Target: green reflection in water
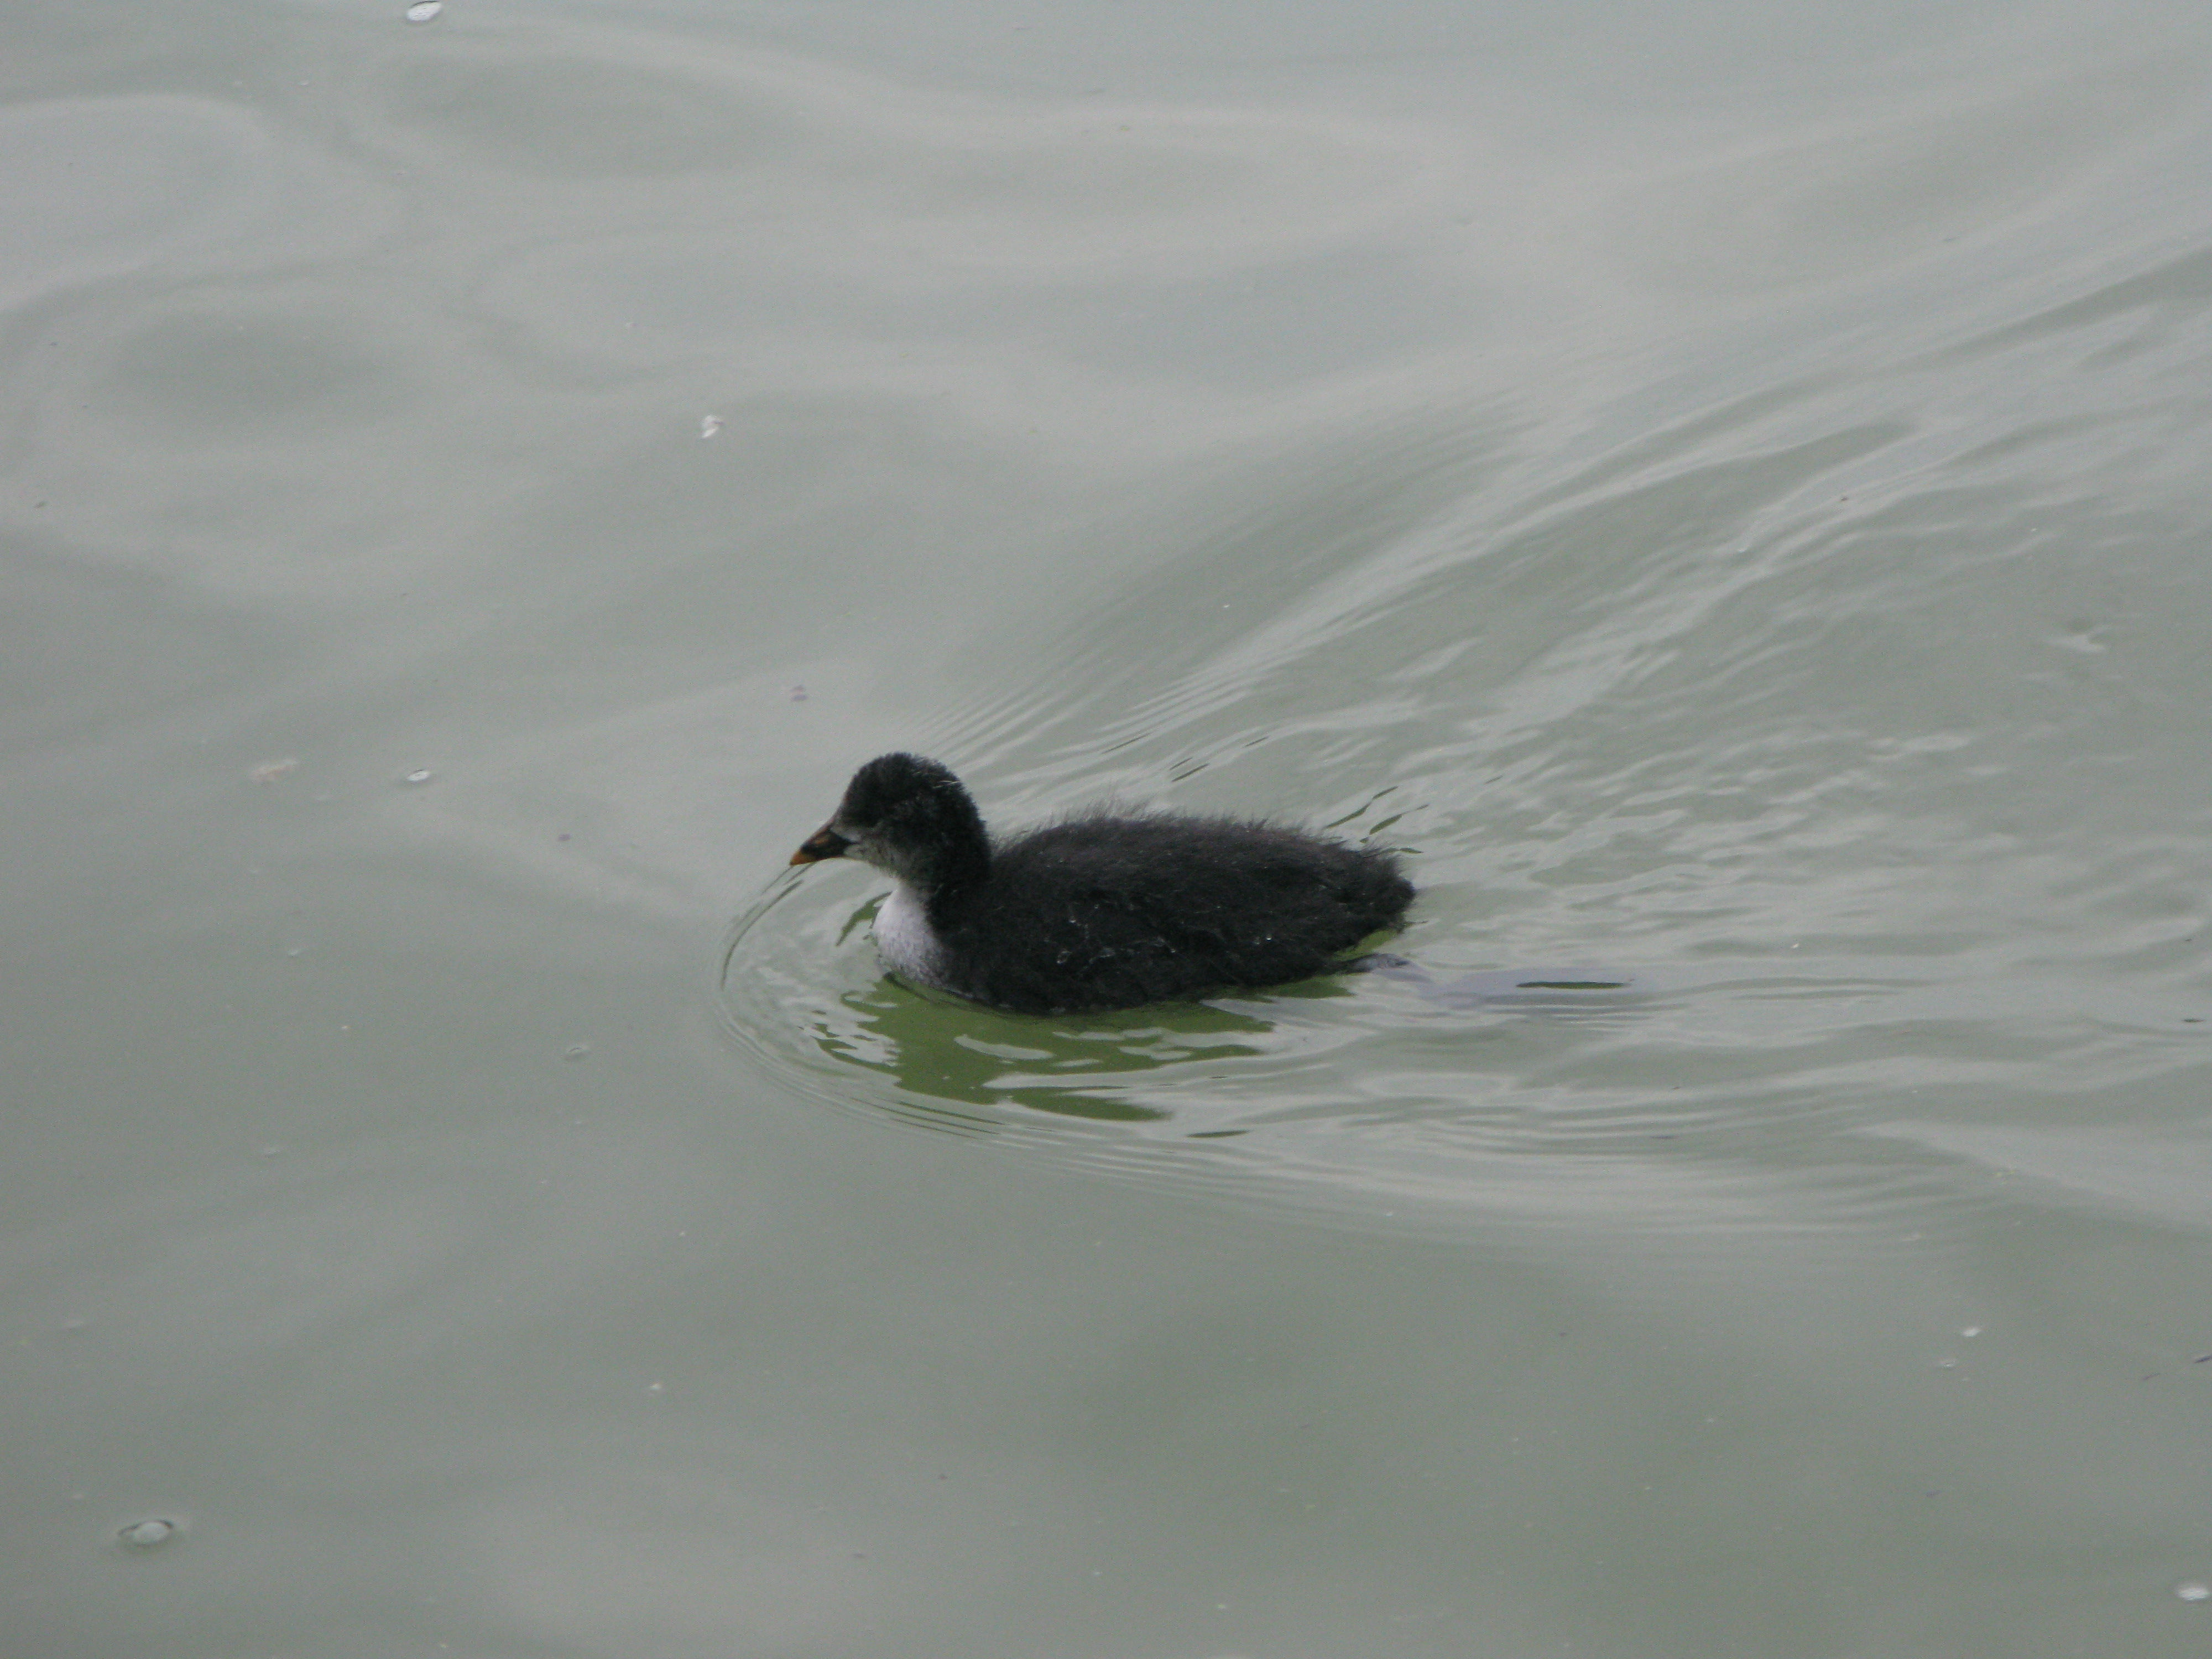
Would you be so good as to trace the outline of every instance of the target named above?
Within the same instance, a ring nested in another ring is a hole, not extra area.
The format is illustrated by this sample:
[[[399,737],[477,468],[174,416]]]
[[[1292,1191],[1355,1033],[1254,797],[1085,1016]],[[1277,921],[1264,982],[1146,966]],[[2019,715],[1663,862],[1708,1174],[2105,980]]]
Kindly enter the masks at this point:
[[[1255,1060],[1278,1060],[1313,1023],[1291,1012],[1295,1006],[1355,995],[1344,975],[1212,1000],[1096,1014],[1037,1016],[1005,1012],[883,975],[866,934],[881,896],[836,910],[781,908],[796,885],[779,881],[733,927],[720,975],[720,1000],[726,1029],[771,1064],[798,1061],[807,1091],[948,1133],[995,1135],[1034,1114],[1128,1127],[1173,1121],[1184,1106],[1215,1105]],[[1243,1131],[1212,1127],[1192,1134],[1220,1139]],[[826,969],[846,981],[842,988],[822,983]]]
[[[862,1066],[893,1078],[908,1095],[947,1110],[961,1105],[1001,1109],[1014,1105],[1044,1113],[1117,1122],[1159,1121],[1171,1114],[1129,1097],[1137,1080],[1176,1065],[1261,1054],[1271,1024],[1252,1012],[1200,1003],[1073,1017],[1017,1015],[914,988],[890,978],[839,999],[852,1024],[814,1033],[822,1053],[843,1063]]]

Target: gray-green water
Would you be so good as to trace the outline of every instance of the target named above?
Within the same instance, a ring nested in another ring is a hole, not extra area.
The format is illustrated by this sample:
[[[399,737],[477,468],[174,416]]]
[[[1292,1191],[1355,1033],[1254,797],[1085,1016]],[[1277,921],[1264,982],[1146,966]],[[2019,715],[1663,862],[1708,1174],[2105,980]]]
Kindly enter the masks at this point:
[[[8,8],[0,125],[0,1652],[28,1659],[559,1656],[563,1659],[1460,1659],[2201,1654],[2212,1641],[2212,16],[2199,5],[1765,6],[568,5],[116,5]],[[1410,849],[1421,981],[1377,975],[1083,1021],[1021,1019],[912,995],[875,969],[866,872],[782,867],[861,758],[896,745],[943,756],[1009,825],[1097,799],[1289,815]],[[1455,994],[1498,969],[1630,977],[1621,994]]]

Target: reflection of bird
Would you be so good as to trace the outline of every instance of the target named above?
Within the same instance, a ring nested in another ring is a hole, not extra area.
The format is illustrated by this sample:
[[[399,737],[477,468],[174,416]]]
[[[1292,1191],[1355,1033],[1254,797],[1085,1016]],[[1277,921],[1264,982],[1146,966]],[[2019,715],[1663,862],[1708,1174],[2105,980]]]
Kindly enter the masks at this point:
[[[994,845],[968,791],[940,763],[890,753],[860,768],[831,819],[793,855],[793,865],[854,856],[890,874],[898,885],[875,920],[875,936],[890,966],[905,977],[1018,1012],[1064,1012],[1129,1007],[1231,988],[1269,986],[1308,978],[1342,965],[1338,957],[1374,933],[1400,926],[1415,892],[1391,854],[1265,823],[1158,812],[1118,817],[1097,810]]]

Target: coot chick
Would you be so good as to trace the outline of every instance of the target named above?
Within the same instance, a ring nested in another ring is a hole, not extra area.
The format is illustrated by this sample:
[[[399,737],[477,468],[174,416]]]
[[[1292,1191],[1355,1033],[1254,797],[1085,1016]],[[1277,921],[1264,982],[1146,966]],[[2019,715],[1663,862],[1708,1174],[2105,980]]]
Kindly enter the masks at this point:
[[[1101,808],[994,843],[967,790],[944,764],[896,752],[872,759],[855,773],[834,817],[792,856],[793,866],[846,855],[889,872],[897,885],[875,919],[874,933],[887,963],[902,976],[1008,1011],[1035,1013],[1096,1012],[1298,981],[1343,966],[1339,955],[1376,932],[1400,927],[1415,891],[1391,854],[1261,822],[1155,812],[1124,816]]]

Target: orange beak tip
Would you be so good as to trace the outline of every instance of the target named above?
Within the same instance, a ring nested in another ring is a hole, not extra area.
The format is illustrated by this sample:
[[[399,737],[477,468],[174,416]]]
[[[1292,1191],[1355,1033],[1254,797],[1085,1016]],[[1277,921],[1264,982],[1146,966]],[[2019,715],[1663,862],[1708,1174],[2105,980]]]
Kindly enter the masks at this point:
[[[793,866],[841,856],[854,842],[829,826],[825,825],[800,845],[789,861]]]

